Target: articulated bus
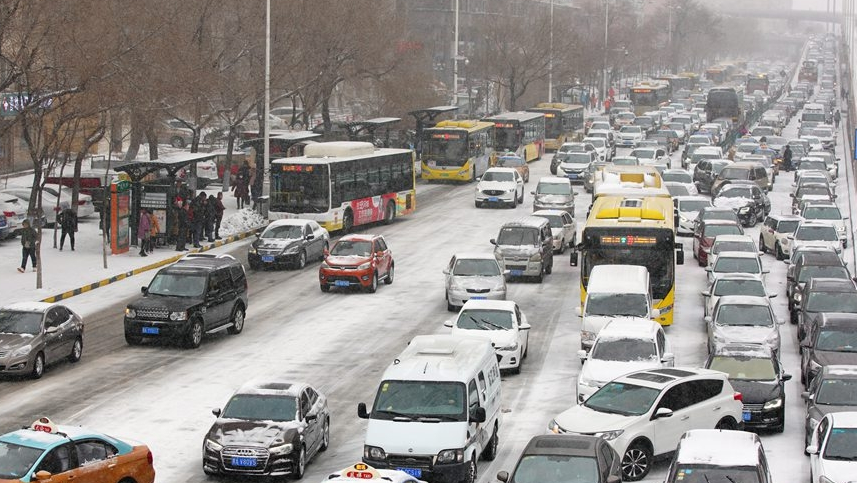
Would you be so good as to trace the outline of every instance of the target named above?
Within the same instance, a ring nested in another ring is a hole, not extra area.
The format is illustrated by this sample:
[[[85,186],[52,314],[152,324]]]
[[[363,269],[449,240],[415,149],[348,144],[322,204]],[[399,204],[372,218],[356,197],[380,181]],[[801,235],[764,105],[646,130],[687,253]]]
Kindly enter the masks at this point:
[[[499,114],[482,120],[494,124],[495,132],[494,148],[496,152],[510,151],[524,158],[527,163],[540,159],[544,153],[545,147],[545,114],[534,112],[518,111]]]
[[[582,258],[581,277],[581,306],[585,300],[587,283],[593,267],[602,264],[623,264],[645,266],[649,272],[654,306],[660,313],[656,320],[663,325],[671,325],[675,317],[675,276],[677,264],[683,264],[682,244],[676,244],[672,202],[670,197],[602,196],[595,200],[582,233],[582,241],[578,246]]]
[[[564,143],[574,140],[583,135],[584,121],[584,107],[580,105],[573,105],[561,103],[540,103],[534,107],[527,109],[528,112],[543,113],[545,118],[545,142],[544,146],[546,151],[555,151]]]
[[[635,114],[639,116],[649,111],[654,111],[665,105],[669,104],[672,94],[672,90],[668,82],[653,80],[651,81],[643,81],[631,87],[629,93],[630,99],[634,106]]]
[[[376,149],[372,143],[344,141],[310,144],[305,147],[303,156],[271,160],[269,220],[288,218],[308,218],[316,221],[330,231],[349,232],[354,226],[380,221],[391,223],[396,217],[413,213],[416,207],[416,197],[413,150],[404,149]]]
[[[422,132],[421,175],[422,179],[429,181],[446,180],[468,182],[473,181],[488,169],[491,156],[493,151],[491,147],[494,135],[494,123],[469,120],[460,121],[441,121],[431,128],[424,128]]]

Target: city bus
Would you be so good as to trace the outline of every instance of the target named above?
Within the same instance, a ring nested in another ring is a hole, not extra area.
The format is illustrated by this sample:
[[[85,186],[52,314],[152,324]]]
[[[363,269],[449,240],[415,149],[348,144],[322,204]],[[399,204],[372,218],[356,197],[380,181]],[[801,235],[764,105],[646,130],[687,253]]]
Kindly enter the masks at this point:
[[[603,196],[595,199],[582,234],[582,240],[578,247],[581,258],[581,306],[586,298],[586,289],[592,268],[602,264],[620,264],[644,266],[648,269],[654,306],[661,313],[654,319],[664,326],[672,324],[675,318],[676,264],[683,264],[682,244],[676,244],[672,200],[668,197]]]
[[[731,71],[724,66],[720,65],[716,65],[709,68],[705,70],[705,76],[706,80],[712,81],[716,84],[722,84],[728,80],[731,75]]]
[[[492,151],[491,147],[494,134],[494,124],[473,120],[456,121],[448,120],[438,122],[434,127],[422,129],[421,176],[423,180],[432,181],[443,180],[467,182],[473,181],[488,169]]]
[[[768,75],[763,73],[764,74],[748,74],[746,79],[746,83],[745,92],[751,94],[758,90],[760,90],[768,94],[768,90],[770,85]]]
[[[690,85],[688,89],[694,91],[699,88],[699,75],[694,72],[685,71],[678,74],[679,76],[684,77],[689,79]]]
[[[544,114],[545,120],[545,142],[544,146],[546,151],[556,151],[563,143],[575,140],[583,135],[584,121],[584,107],[580,105],[573,105],[561,103],[541,103],[526,111]]]
[[[416,197],[413,150],[404,149],[376,148],[372,143],[344,141],[305,145],[303,156],[271,159],[270,176],[269,219],[304,218],[315,220],[329,231],[349,232],[354,226],[381,221],[389,224],[397,217],[413,213],[416,207]]]
[[[681,75],[667,75],[656,78],[658,80],[666,82],[669,84],[672,92],[676,92],[680,90],[693,90],[693,80],[689,77],[679,74]]]
[[[710,89],[707,95],[705,111],[707,122],[713,122],[718,119],[727,118],[731,120],[734,126],[740,126],[743,122],[743,94],[739,89],[732,87],[719,87]]]
[[[646,112],[658,110],[662,106],[669,104],[672,95],[672,91],[668,82],[655,80],[639,82],[631,87],[629,93],[630,99],[634,106],[634,111],[637,116],[641,116]]]
[[[494,124],[494,150],[501,153],[510,151],[530,162],[540,159],[544,153],[545,147],[545,115],[537,112],[516,111],[499,114],[482,120]]]

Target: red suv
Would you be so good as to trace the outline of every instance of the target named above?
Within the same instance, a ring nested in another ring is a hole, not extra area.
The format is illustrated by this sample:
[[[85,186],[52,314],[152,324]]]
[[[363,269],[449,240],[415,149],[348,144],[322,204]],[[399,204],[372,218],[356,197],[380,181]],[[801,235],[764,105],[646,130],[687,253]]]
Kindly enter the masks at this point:
[[[325,258],[319,269],[320,290],[327,293],[331,287],[354,287],[363,288],[372,294],[376,291],[379,280],[383,280],[386,285],[393,284],[394,270],[394,263],[392,254],[382,235],[352,234],[343,237],[325,254]]]

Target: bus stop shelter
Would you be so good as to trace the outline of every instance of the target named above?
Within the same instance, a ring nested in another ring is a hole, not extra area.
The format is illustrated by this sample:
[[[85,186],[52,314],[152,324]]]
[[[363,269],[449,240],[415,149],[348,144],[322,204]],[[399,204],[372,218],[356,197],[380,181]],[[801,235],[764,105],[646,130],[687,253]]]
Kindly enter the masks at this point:
[[[460,108],[457,106],[438,106],[430,108],[422,109],[409,112],[416,120],[416,129],[415,150],[418,157],[421,153],[422,143],[422,133],[423,129],[433,127],[436,123],[435,119],[445,113],[454,112]]]
[[[390,148],[390,127],[399,122],[402,118],[390,117],[382,117],[371,119],[344,123],[343,125],[347,132],[350,141],[364,141],[373,142],[377,139],[381,139],[384,148]],[[383,139],[377,137],[376,134],[383,128]]]
[[[131,232],[131,245],[137,246],[136,231],[139,221],[139,213],[141,208],[147,208],[166,222],[161,226],[165,234],[173,233],[174,216],[169,216],[176,193],[177,174],[184,168],[189,167],[187,180],[191,198],[196,193],[196,162],[213,159],[215,155],[208,153],[177,153],[154,160],[138,161],[129,162],[113,168],[118,172],[123,172],[128,175],[131,185],[131,205],[129,225]],[[157,177],[155,181],[144,183],[144,179],[153,175]]]

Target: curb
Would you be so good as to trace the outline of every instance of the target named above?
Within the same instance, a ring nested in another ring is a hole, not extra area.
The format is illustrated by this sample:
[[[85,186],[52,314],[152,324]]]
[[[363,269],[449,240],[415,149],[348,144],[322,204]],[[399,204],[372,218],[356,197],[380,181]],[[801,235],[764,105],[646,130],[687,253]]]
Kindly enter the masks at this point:
[[[246,238],[255,234],[257,230],[265,226],[261,226],[205,245],[197,249],[193,249],[160,261],[138,268],[80,287],[52,296],[42,299],[40,302],[53,303],[70,298],[125,279],[175,262],[183,258],[190,253],[201,253]]]

